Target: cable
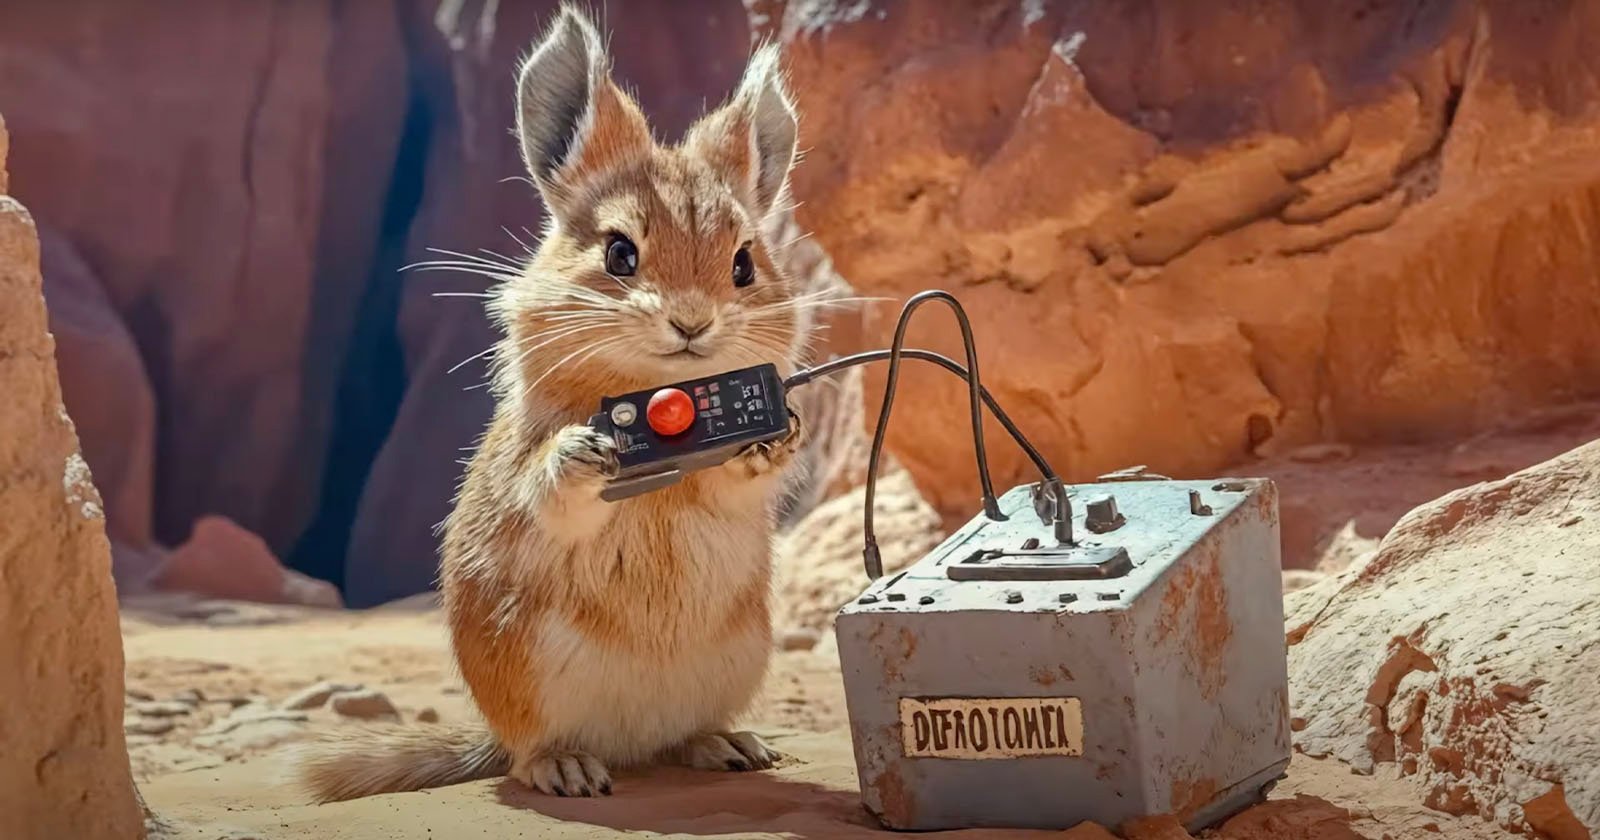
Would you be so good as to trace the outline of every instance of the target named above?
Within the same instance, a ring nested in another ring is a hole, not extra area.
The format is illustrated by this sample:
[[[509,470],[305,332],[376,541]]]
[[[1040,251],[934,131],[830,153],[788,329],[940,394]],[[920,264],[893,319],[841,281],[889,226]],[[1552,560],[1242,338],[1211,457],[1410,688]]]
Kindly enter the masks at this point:
[[[1057,480],[1057,474],[1038,450],[1027,438],[987,390],[979,384],[980,398],[996,419],[1026,454],[1045,481]],[[864,352],[838,358],[797,372],[783,382],[786,390],[806,384],[814,379],[829,375],[850,367],[891,359],[891,350],[877,350]],[[901,351],[903,358],[932,362],[965,380],[971,380],[968,371],[952,359],[928,350],[906,348]]]
[[[785,389],[805,384],[814,379],[856,365],[887,359],[889,367],[882,404],[873,439],[864,491],[863,529],[864,533],[863,563],[870,579],[875,580],[882,576],[882,560],[874,529],[875,490],[882,450],[897,388],[900,360],[905,357],[933,362],[963,378],[968,383],[974,447],[986,516],[993,521],[1006,520],[994,494],[983,436],[981,403],[985,404],[1038,468],[1043,478],[1034,490],[1034,508],[1044,522],[1052,525],[1058,544],[1073,545],[1070,499],[1059,476],[981,384],[971,325],[961,304],[947,292],[932,290],[913,295],[901,310],[890,350],[858,353],[799,371],[784,380]],[[952,309],[960,326],[967,367],[934,352],[902,347],[911,314],[928,300],[940,300]]]

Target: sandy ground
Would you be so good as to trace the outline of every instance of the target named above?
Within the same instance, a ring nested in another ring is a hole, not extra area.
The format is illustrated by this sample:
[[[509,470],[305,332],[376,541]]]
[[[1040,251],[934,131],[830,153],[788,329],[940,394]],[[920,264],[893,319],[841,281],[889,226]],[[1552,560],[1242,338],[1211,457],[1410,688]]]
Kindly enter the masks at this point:
[[[805,549],[777,552],[782,586],[776,612],[779,637],[805,650],[776,651],[764,690],[747,723],[789,757],[777,770],[754,775],[663,769],[619,774],[615,796],[595,801],[540,797],[502,779],[321,806],[309,805],[284,777],[283,747],[320,729],[352,725],[353,707],[326,702],[304,710],[284,709],[285,701],[324,680],[380,693],[365,699],[366,713],[420,727],[467,719],[473,712],[450,662],[443,626],[429,596],[362,613],[199,600],[180,596],[132,599],[123,608],[129,708],[126,722],[134,773],[157,821],[155,836],[190,840],[293,838],[410,838],[670,836],[828,838],[890,835],[877,827],[859,804],[837,657],[827,625],[836,602],[859,589],[859,521],[852,500],[841,497],[794,533]],[[1600,407],[1592,403],[1536,413],[1473,439],[1447,444],[1380,447],[1326,446],[1277,455],[1236,472],[1273,477],[1280,487],[1285,550],[1287,588],[1342,567],[1371,549],[1395,520],[1416,505],[1475,481],[1498,478],[1600,436]],[[1359,776],[1336,762],[1296,757],[1273,799],[1207,836],[1220,840],[1485,839],[1507,835],[1475,819],[1460,819],[1424,809],[1413,782],[1387,775]],[[903,553],[918,554],[935,540],[932,510],[906,500],[889,478],[880,533]],[[1042,833],[985,831],[960,835],[1020,837]],[[1131,840],[1167,840],[1178,835],[1151,833]],[[1056,832],[1082,840],[1109,835]]]
[[[439,615],[423,601],[358,614],[175,599],[126,604],[124,621],[129,697],[130,754],[141,791],[157,819],[157,837],[203,840],[262,838],[550,838],[619,836],[845,838],[885,835],[859,805],[837,660],[827,639],[813,651],[779,652],[750,725],[789,757],[777,770],[756,774],[718,774],[673,768],[620,774],[615,796],[595,801],[544,797],[503,779],[320,806],[309,804],[284,778],[283,747],[320,728],[352,724],[327,706],[300,712],[279,708],[290,695],[322,680],[364,685],[390,698],[399,719],[415,726],[434,725],[417,719],[463,720],[472,712],[451,666]],[[1331,803],[1352,813],[1337,826],[1321,825],[1311,834],[1293,833],[1281,814],[1259,821],[1254,832],[1227,837],[1488,838],[1502,836],[1480,823],[1454,819],[1420,808],[1408,782],[1354,775],[1341,765],[1297,757],[1289,777],[1272,794],[1286,814]],[[949,833],[970,838],[1046,836],[1049,832],[973,831]]]

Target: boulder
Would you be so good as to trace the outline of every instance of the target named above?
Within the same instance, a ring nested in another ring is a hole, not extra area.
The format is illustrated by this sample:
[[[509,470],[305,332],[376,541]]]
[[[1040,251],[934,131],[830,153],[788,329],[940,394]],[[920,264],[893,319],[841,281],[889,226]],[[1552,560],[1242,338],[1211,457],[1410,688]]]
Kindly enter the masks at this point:
[[[1287,625],[1296,747],[1311,756],[1333,756],[1368,774],[1383,765],[1423,781],[1427,806],[1453,814],[1477,814],[1514,831],[1577,840],[1600,830],[1600,690],[1600,563],[1600,441],[1505,477],[1456,491],[1411,512],[1386,536],[1374,554],[1335,577],[1289,595]]]
[[[0,510],[5,514],[0,540],[0,678],[0,745],[0,836],[19,838],[143,838],[141,809],[132,781],[123,728],[123,659],[109,547],[101,504],[62,400],[41,287],[38,241],[33,221],[21,204],[0,189],[0,394]],[[6,128],[0,120],[0,185],[6,184]]]
[[[860,293],[901,299],[933,285],[955,292],[973,316],[987,385],[1068,476],[1077,480],[1135,463],[1172,475],[1212,473],[1249,456],[1285,453],[1313,444],[1408,441],[1476,431],[1520,409],[1600,391],[1600,360],[1591,340],[1600,321],[1600,157],[1600,3],[1537,6],[1472,0],[1314,3],[1242,0],[1189,4],[896,0],[831,3],[748,0],[756,31],[782,41],[802,112],[797,215]],[[948,453],[966,450],[962,386],[935,369],[908,367],[901,379],[901,407],[889,443],[949,525],[970,516],[971,463]],[[942,312],[911,328],[911,343],[957,354],[955,322]],[[1016,484],[1030,474],[1025,458],[990,426],[998,482]],[[884,304],[867,320],[865,340],[879,345],[890,337],[896,305]],[[883,370],[867,373],[868,417],[875,413]]]

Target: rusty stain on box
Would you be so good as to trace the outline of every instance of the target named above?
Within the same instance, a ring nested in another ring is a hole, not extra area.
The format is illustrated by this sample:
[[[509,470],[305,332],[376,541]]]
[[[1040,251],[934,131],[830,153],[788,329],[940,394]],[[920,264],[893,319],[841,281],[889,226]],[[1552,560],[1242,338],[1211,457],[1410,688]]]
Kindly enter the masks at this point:
[[[1017,487],[1000,499],[1004,522],[979,516],[910,568],[876,583],[839,613],[836,627],[863,802],[886,827],[910,831],[979,827],[1068,828],[1086,819],[1113,826],[1132,818],[1172,812],[1194,832],[1258,801],[1286,769],[1290,753],[1276,490],[1267,480],[1183,481],[1109,481],[1069,488],[1075,514],[1073,543],[1062,545],[1036,512],[1033,487]]]

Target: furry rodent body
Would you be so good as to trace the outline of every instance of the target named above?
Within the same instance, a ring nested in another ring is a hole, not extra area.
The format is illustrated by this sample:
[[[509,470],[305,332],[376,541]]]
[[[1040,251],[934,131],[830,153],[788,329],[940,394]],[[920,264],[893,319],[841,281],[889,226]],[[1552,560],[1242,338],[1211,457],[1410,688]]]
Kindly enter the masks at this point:
[[[792,371],[804,344],[804,301],[774,261],[761,224],[782,198],[794,156],[795,120],[772,46],[757,50],[733,99],[701,120],[676,147],[657,146],[637,106],[611,81],[601,39],[585,16],[566,6],[520,72],[518,126],[524,159],[549,211],[540,247],[519,275],[500,285],[490,306],[506,332],[494,355],[495,414],[470,463],[442,542],[441,585],[455,658],[487,727],[357,730],[306,748],[296,761],[302,783],[321,801],[438,785],[504,773],[547,794],[586,795],[610,793],[610,768],[664,760],[733,771],[769,767],[776,756],[754,735],[729,729],[762,682],[772,644],[768,610],[773,504],[800,436],[753,447],[722,466],[689,475],[679,484],[613,504],[599,499],[599,490],[617,468],[613,443],[585,424],[601,397],[769,361]]]

